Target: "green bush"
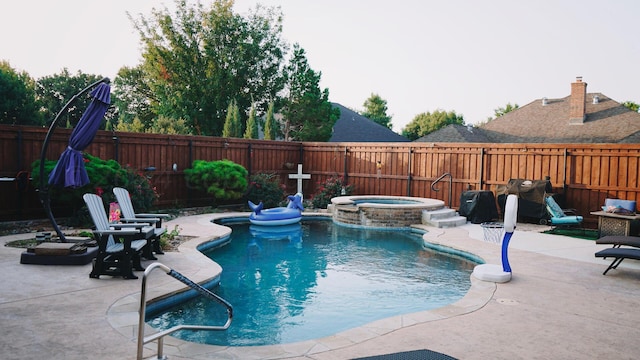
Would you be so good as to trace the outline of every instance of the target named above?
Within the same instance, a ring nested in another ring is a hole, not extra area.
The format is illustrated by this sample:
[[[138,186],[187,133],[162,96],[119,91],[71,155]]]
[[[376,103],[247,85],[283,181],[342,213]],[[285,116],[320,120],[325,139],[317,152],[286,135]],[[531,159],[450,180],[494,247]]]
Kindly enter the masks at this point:
[[[258,173],[250,177],[249,187],[247,193],[247,200],[251,201],[256,204],[263,202],[265,208],[270,208],[280,206],[285,197],[284,187],[280,182],[280,178],[278,174],[270,173]]]
[[[117,200],[112,191],[114,187],[122,187],[129,191],[134,209],[138,212],[143,212],[151,209],[158,196],[148,177],[141,172],[127,167],[123,167],[114,160],[104,160],[88,154],[83,154],[85,168],[91,183],[75,189],[50,187],[49,191],[51,200],[61,206],[66,206],[76,212],[85,205],[82,196],[86,193],[94,193],[100,195],[106,205]],[[40,179],[39,160],[32,162],[32,174],[34,186],[39,187]],[[45,179],[48,179],[49,175],[57,163],[57,161],[46,160],[45,165]]]
[[[330,204],[333,197],[351,195],[353,191],[353,185],[346,185],[343,178],[334,176],[328,179],[323,183],[319,183],[316,192],[312,197],[311,202],[313,208],[327,208],[328,204]]]
[[[214,196],[218,200],[229,200],[242,198],[247,188],[247,180],[248,172],[244,167],[227,159],[215,161],[195,160],[191,169],[186,169],[184,171],[188,185],[198,190],[204,191]]]

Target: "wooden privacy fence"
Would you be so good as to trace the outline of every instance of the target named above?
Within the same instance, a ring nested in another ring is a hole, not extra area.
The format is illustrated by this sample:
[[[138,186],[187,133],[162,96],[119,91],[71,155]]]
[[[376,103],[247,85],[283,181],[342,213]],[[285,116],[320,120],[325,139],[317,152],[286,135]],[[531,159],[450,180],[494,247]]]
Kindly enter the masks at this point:
[[[207,195],[188,188],[182,171],[197,159],[210,160],[229,159],[244,166],[252,174],[263,172],[278,173],[289,194],[296,192],[296,182],[287,177],[297,171],[297,163],[303,164],[303,172],[312,176],[302,184],[305,198],[311,197],[320,183],[334,176],[344,177],[349,184],[354,184],[355,194],[403,195],[452,200],[451,207],[458,208],[461,193],[467,190],[494,190],[513,178],[537,180],[550,176],[555,193],[562,193],[566,207],[573,208],[586,217],[588,225],[595,225],[595,218],[588,213],[598,210],[606,197],[640,201],[639,181],[640,173],[640,144],[498,144],[476,143],[346,143],[288,142],[193,136],[126,133],[100,131],[86,152],[104,159],[115,159],[121,164],[146,172],[160,195],[158,207],[200,206],[213,204],[214,199]],[[39,159],[46,128],[0,126],[0,164],[0,191],[4,205],[0,211],[0,220],[42,217],[35,184],[23,184],[15,180],[21,173],[30,171],[30,162]],[[50,142],[47,159],[56,159],[67,145],[70,129],[58,129]],[[451,194],[447,182],[437,184],[436,191],[431,188],[432,182],[443,174],[451,174]]]

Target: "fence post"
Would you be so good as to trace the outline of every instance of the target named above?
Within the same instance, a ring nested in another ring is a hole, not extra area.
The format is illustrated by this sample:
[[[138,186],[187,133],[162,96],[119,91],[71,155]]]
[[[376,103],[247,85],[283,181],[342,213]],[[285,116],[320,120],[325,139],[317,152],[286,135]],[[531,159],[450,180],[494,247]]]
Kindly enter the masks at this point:
[[[409,146],[408,153],[408,165],[407,184],[407,196],[411,197],[411,191],[412,171],[412,155],[413,149]]]

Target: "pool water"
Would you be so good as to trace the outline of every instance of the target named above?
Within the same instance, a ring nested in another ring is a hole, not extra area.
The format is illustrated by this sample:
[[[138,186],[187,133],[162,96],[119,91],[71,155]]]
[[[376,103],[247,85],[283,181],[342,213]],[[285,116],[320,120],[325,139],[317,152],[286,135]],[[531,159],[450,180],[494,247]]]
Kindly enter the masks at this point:
[[[205,253],[223,267],[220,284],[212,290],[233,304],[234,310],[233,322],[227,331],[219,332],[197,331],[181,331],[174,334],[178,338],[199,343],[238,346],[283,344],[328,336],[383,318],[441,307],[452,303],[464,296],[470,287],[470,276],[475,263],[460,257],[453,257],[427,249],[422,244],[422,235],[408,231],[372,230],[339,226],[330,221],[305,221],[301,223],[279,227],[263,227],[246,224],[224,224],[232,228],[231,242],[224,246]],[[225,311],[216,303],[199,297],[174,307],[147,320],[150,325],[160,330],[179,324],[215,325],[225,322]]]

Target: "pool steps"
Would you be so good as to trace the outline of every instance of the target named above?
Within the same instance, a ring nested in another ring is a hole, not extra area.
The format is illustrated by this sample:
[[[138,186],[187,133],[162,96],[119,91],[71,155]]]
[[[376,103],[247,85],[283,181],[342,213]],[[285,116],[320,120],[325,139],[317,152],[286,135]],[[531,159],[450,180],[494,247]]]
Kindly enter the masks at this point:
[[[458,226],[465,225],[467,221],[467,218],[459,215],[458,212],[450,208],[445,207],[435,210],[423,210],[422,215],[422,224],[428,225],[439,228],[449,228]]]

